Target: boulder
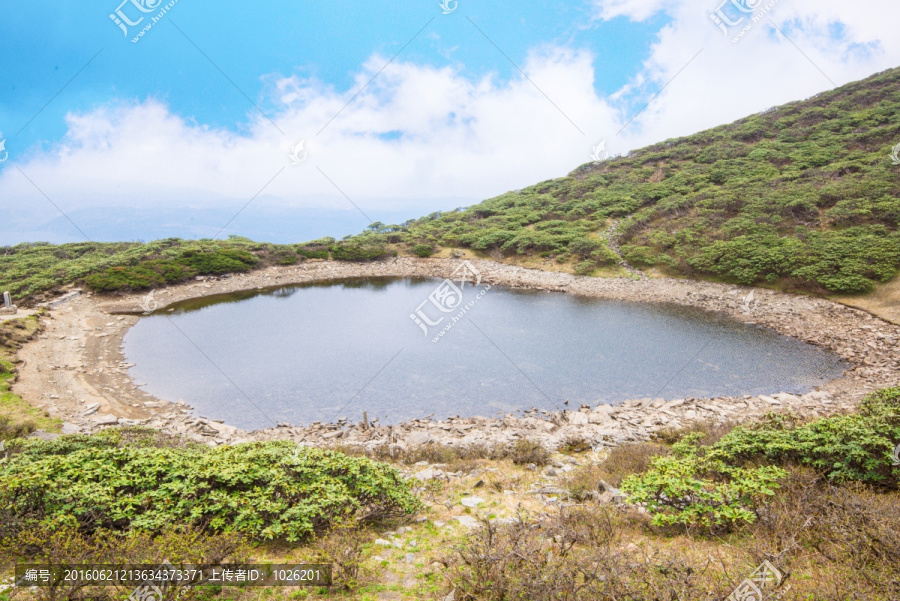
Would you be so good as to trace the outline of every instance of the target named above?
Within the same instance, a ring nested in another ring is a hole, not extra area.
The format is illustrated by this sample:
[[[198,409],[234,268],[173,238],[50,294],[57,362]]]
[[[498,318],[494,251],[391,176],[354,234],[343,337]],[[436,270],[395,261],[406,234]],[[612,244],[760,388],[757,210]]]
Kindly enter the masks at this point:
[[[572,412],[568,414],[568,420],[570,424],[575,425],[587,425],[589,422],[589,418],[588,413],[578,412]]]
[[[417,431],[418,432],[413,432],[406,436],[405,440],[407,444],[415,446],[420,446],[432,441],[432,437],[427,432]]]

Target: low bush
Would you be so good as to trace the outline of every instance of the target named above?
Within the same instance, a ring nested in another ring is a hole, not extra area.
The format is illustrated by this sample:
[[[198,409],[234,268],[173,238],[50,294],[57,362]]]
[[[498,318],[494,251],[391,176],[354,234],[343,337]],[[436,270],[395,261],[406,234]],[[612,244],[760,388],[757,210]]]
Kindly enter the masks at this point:
[[[586,276],[593,272],[596,268],[595,262],[590,261],[581,261],[574,266],[573,271],[575,275]]]
[[[900,466],[893,465],[892,450],[900,441],[900,387],[879,390],[861,401],[859,413],[825,418],[802,424],[790,415],[771,414],[758,424],[736,428],[712,447],[717,454],[730,463],[737,464],[752,461],[765,461],[778,464],[797,463],[812,467],[834,482],[858,481],[897,490],[900,477]]]
[[[159,259],[145,260],[132,265],[108,267],[103,271],[89,275],[83,279],[91,289],[100,292],[110,292],[126,290],[139,290],[177,282],[199,275],[212,275],[248,271],[259,262],[258,258],[246,250],[226,248],[218,248],[210,250],[183,250],[175,259]]]
[[[418,244],[412,247],[412,253],[421,258],[425,258],[430,256],[433,254],[434,250],[433,246],[428,244]]]
[[[858,414],[834,416],[800,424],[792,415],[770,414],[757,424],[737,427],[709,446],[698,443],[705,434],[691,433],[673,446],[674,456],[655,458],[645,473],[628,477],[621,488],[631,495],[631,501],[645,504],[656,524],[674,524],[729,528],[742,522],[752,523],[758,518],[760,505],[772,498],[786,474],[784,467],[796,464],[810,467],[830,481],[838,483],[858,482],[891,490],[897,490],[900,467],[893,464],[892,451],[900,440],[900,388],[888,388],[871,394],[862,401]]]
[[[602,492],[604,480],[600,467],[596,465],[589,464],[587,465],[581,465],[571,472],[565,480],[565,486],[571,498],[577,501],[585,501],[598,499],[598,494]]]
[[[757,517],[757,510],[766,498],[773,496],[778,487],[778,481],[787,474],[778,466],[742,467],[731,465],[716,454],[705,452],[708,447],[700,447],[695,443],[700,434],[693,434],[673,446],[673,455],[654,458],[645,473],[627,477],[622,484],[622,490],[628,494],[631,502],[643,504],[652,515],[654,525],[698,525],[709,529],[730,528],[741,523],[752,523]]]
[[[331,257],[336,260],[347,261],[360,261],[377,260],[383,258],[388,255],[387,247],[383,244],[377,243],[363,243],[355,241],[342,241],[330,247]]]
[[[548,464],[550,460],[550,453],[540,442],[527,439],[519,439],[510,447],[503,452],[504,458],[510,459],[514,464],[521,465],[533,464],[536,466],[544,466]]]
[[[294,248],[298,255],[308,259],[329,259],[329,247],[334,244],[334,239],[329,237],[309,242],[304,244],[296,245]]]
[[[0,504],[12,508],[13,514],[30,516],[51,527],[73,526],[89,533],[99,528],[158,531],[170,524],[186,524],[216,532],[235,531],[257,539],[298,540],[329,526],[335,520],[369,521],[415,513],[420,504],[395,469],[369,459],[300,446],[284,441],[244,444],[210,449],[199,446],[153,446],[156,441],[135,439],[126,444],[112,436],[65,436],[51,442],[34,439],[17,440],[10,443],[11,457],[0,465]]]

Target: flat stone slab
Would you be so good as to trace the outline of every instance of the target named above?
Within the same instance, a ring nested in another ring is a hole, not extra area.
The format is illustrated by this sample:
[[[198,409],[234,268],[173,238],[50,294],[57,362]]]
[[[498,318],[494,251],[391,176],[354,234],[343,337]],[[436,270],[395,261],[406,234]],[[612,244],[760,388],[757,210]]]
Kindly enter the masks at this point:
[[[485,502],[485,499],[475,496],[471,496],[469,497],[465,497],[460,501],[463,506],[471,508],[475,508],[480,504]]]
[[[479,521],[471,516],[467,515],[453,517],[458,521],[464,526],[468,528],[475,528],[481,525]]]
[[[61,430],[63,435],[77,434],[82,432],[82,428],[77,425],[67,422],[63,422]]]

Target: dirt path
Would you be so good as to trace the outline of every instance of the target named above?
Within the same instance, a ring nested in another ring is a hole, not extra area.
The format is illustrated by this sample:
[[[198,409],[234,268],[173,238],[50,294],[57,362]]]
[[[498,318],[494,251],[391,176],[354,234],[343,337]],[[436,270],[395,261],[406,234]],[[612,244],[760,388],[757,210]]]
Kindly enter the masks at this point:
[[[213,444],[241,440],[280,437],[309,442],[342,440],[392,444],[425,432],[428,439],[446,442],[474,441],[479,436],[491,438],[538,434],[551,441],[570,435],[574,426],[593,437],[641,438],[664,426],[712,416],[731,419],[758,413],[775,405],[815,414],[851,407],[870,390],[900,384],[900,327],[866,313],[826,300],[756,289],[749,305],[745,299],[750,289],[716,283],[669,279],[594,278],[522,268],[489,261],[471,260],[484,282],[515,287],[557,291],[615,300],[674,303],[718,312],[744,322],[757,323],[835,352],[848,362],[852,368],[811,396],[778,395],[719,399],[682,399],[675,405],[657,398],[626,404],[610,412],[604,407],[582,409],[583,418],[576,415],[579,411],[532,416],[527,423],[516,418],[456,420],[454,427],[445,427],[450,421],[415,420],[398,426],[365,429],[351,424],[283,427],[248,433],[211,420],[196,420],[188,407],[150,397],[130,380],[121,347],[123,336],[141,313],[145,295],[114,297],[80,294],[51,309],[43,319],[46,332],[19,352],[25,362],[13,390],[33,405],[41,407],[66,421],[66,431],[93,431],[105,425],[143,423],[168,431],[184,433]],[[292,284],[349,277],[404,276],[448,277],[461,263],[459,259],[400,259],[360,264],[317,261],[186,283],[153,292],[160,313],[173,303],[199,297]],[[555,424],[546,428],[541,421]]]

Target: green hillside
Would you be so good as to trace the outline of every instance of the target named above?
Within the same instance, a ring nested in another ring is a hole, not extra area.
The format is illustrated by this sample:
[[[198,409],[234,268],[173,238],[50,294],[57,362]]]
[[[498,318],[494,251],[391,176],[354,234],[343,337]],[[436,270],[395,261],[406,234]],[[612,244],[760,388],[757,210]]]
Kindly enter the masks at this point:
[[[601,163],[583,165],[566,176],[493,198],[465,210],[433,215],[396,227],[366,233],[359,240],[400,239],[423,254],[440,246],[466,248],[505,256],[537,255],[568,263],[608,264],[616,260],[600,238],[612,220],[621,220],[617,232],[624,259],[638,267],[656,267],[664,273],[715,278],[742,284],[779,283],[789,288],[863,293],[894,275],[900,263],[900,170],[887,155],[900,140],[900,69],[894,69],[806,100],[777,107],[723,126],[650,146]]]

